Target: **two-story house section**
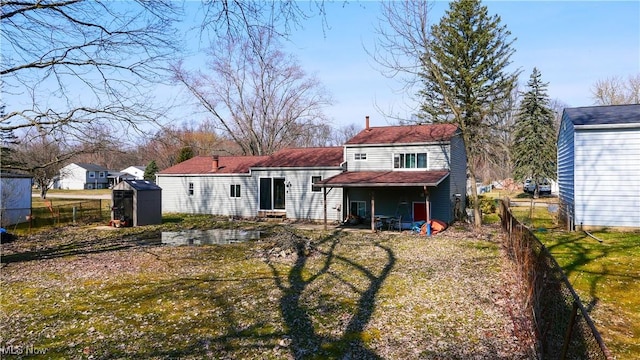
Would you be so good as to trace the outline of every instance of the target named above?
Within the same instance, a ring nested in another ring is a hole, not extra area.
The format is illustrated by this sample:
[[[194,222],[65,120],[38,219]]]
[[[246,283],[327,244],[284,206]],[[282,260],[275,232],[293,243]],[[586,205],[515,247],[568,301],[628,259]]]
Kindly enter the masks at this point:
[[[108,176],[109,172],[107,168],[98,165],[86,163],[71,163],[60,170],[58,179],[54,187],[60,189],[76,190],[91,189],[105,189],[109,187]]]
[[[347,170],[336,176],[323,180],[322,185],[327,188],[343,188],[344,204],[349,216],[367,220],[377,217],[387,217],[400,218],[404,229],[409,228],[414,221],[436,219],[451,223],[464,210],[466,198],[465,186],[466,182],[466,155],[459,129],[453,124],[438,124],[370,127],[367,117],[366,128],[344,144],[344,158]]]

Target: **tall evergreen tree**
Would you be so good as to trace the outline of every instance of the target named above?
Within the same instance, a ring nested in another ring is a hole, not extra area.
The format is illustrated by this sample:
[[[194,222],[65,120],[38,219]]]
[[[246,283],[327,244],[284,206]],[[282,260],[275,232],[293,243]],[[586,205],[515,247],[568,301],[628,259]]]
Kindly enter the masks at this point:
[[[189,146],[184,146],[186,147],[181,148],[176,161],[179,163],[190,159],[194,157],[194,153],[193,149]]]
[[[528,90],[523,93],[523,98],[516,117],[512,155],[514,159],[514,177],[519,180],[530,178],[538,183],[547,178],[556,179],[556,132],[554,124],[554,112],[550,106],[550,101],[546,92],[548,83],[542,82],[540,70],[534,68],[527,85]]]
[[[419,93],[423,100],[421,117],[430,122],[448,122],[456,124],[460,129],[468,159],[467,169],[472,181],[478,176],[476,166],[485,154],[495,148],[492,144],[497,140],[492,122],[503,109],[495,104],[506,104],[516,84],[519,70],[509,72],[507,68],[514,50],[511,46],[513,42],[510,38],[511,33],[500,22],[500,16],[488,16],[488,9],[478,0],[458,0],[450,3],[450,7],[440,22],[431,28],[432,37],[426,47],[422,60],[423,70],[420,74],[424,88]],[[474,207],[474,224],[480,226],[481,220],[476,186],[472,186],[470,197]]]
[[[145,169],[144,176],[143,174],[144,179],[150,181],[155,182],[155,177],[156,173],[160,170],[156,164],[155,160],[151,160]]]

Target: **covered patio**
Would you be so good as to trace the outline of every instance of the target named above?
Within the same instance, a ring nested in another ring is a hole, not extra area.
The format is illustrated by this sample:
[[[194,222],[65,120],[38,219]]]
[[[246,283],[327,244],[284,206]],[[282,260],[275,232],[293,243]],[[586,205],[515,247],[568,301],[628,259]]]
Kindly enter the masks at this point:
[[[327,194],[334,188],[343,188],[344,197],[342,206],[346,211],[344,220],[357,219],[370,223],[372,232],[382,229],[396,229],[401,230],[410,228],[414,222],[431,220],[434,215],[434,211],[441,217],[450,211],[451,201],[447,187],[449,176],[449,171],[445,170],[431,171],[348,171],[316,183],[316,185],[323,188],[324,198],[324,226],[327,227]],[[449,222],[449,218],[445,216],[444,221]]]

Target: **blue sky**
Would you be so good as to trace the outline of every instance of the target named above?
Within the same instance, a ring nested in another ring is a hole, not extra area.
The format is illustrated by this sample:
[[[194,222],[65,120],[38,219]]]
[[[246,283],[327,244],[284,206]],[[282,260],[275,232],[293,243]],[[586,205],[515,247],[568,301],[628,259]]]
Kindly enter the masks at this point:
[[[640,1],[614,2],[608,1],[488,1],[482,3],[488,7],[490,15],[497,14],[516,40],[514,44],[516,51],[512,58],[514,68],[521,68],[520,84],[525,85],[534,66],[541,71],[543,81],[548,82],[548,94],[551,99],[557,99],[573,107],[592,105],[591,88],[595,82],[613,76],[625,77],[640,73]],[[364,126],[364,117],[370,114],[372,125],[385,125],[396,121],[383,115],[378,108],[409,119],[413,105],[408,94],[399,93],[400,83],[382,76],[364,49],[372,47],[376,40],[374,31],[379,13],[378,3],[365,1],[327,3],[327,27],[324,31],[319,19],[313,19],[305,23],[305,28],[294,33],[286,50],[297,57],[305,71],[316,75],[331,93],[336,103],[325,111],[336,126],[352,123]],[[448,7],[448,2],[440,1],[434,4],[432,19],[438,21]]]
[[[512,67],[521,69],[520,84],[525,85],[534,66],[541,71],[543,81],[548,82],[548,96],[574,107],[592,105],[591,88],[596,82],[613,76],[626,77],[640,73],[640,1],[484,1],[491,15],[497,14],[516,39]],[[333,97],[335,104],[324,110],[335,127],[352,124],[364,127],[364,118],[369,114],[373,127],[395,123],[396,119],[384,117],[388,112],[405,119],[410,119],[416,104],[412,100],[413,93],[399,92],[402,83],[383,76],[365,50],[372,49],[376,41],[375,29],[380,15],[380,4],[374,1],[340,0],[326,0],[326,27],[318,16],[302,23],[304,28],[294,30],[284,50],[296,57],[305,71],[318,77]],[[156,100],[164,105],[175,104],[168,120],[175,123],[199,121],[208,116],[200,109],[189,105],[180,86],[158,85]],[[187,68],[207,70],[204,63],[206,45],[191,35],[184,48],[191,50],[199,47],[203,52],[186,59]],[[431,20],[437,23],[448,7],[448,1],[436,1],[432,10]],[[29,99],[3,94],[7,103],[30,107]],[[184,26],[191,27],[200,25],[184,22]],[[302,8],[312,4],[301,3]],[[83,94],[77,94],[79,100]]]

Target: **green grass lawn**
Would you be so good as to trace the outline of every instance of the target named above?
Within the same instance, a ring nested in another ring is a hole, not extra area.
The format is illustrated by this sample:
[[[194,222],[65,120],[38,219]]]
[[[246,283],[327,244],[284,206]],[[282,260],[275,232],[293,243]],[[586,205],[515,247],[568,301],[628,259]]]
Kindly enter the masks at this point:
[[[50,189],[47,192],[47,194],[60,194],[83,195],[99,195],[110,194],[112,190],[111,189],[107,189],[75,190]],[[34,189],[33,194],[39,197],[40,193],[38,189]]]
[[[552,215],[544,208],[535,209],[531,218],[529,208],[511,208],[515,215],[536,230],[536,234],[556,259],[565,272],[587,308],[591,310],[591,315],[607,346],[618,359],[640,359],[640,260],[640,231],[630,232],[598,231],[591,234],[603,241],[601,242],[589,236],[584,231],[568,232],[557,229]]]
[[[467,230],[452,228],[430,239],[408,233],[301,229],[269,223],[225,222],[206,216],[170,216],[161,225],[122,229],[68,228],[3,245],[3,267],[1,273],[0,346],[32,346],[44,358],[74,358],[199,359],[203,358],[264,359],[316,358],[321,359],[426,359],[457,358],[530,359],[528,344],[514,339],[513,311],[517,313],[509,277],[494,228],[487,230],[491,237],[470,236]],[[225,245],[193,246],[162,246],[139,242],[154,231],[207,227],[256,227],[266,232],[261,241]]]

